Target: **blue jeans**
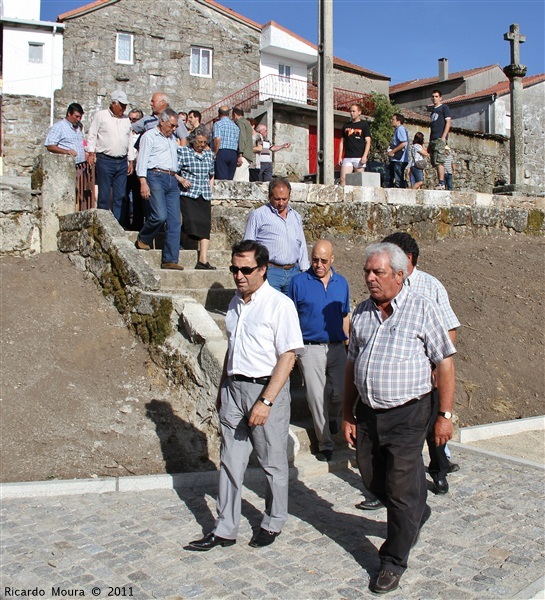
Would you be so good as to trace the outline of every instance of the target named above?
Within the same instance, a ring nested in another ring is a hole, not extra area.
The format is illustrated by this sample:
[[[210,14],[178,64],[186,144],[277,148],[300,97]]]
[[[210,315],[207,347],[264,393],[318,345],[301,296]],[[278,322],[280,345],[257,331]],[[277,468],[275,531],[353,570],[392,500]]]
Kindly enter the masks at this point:
[[[174,175],[148,170],[146,176],[150,192],[150,198],[146,201],[149,206],[149,214],[142,229],[139,234],[140,240],[149,246],[165,224],[165,236],[162,255],[162,263],[178,263],[180,246],[181,224],[179,193],[179,187]]]
[[[128,226],[127,220],[126,199],[127,171],[128,167],[127,158],[113,158],[101,153],[97,153],[96,157],[95,172],[96,185],[98,186],[98,191],[97,208],[101,209],[110,210],[110,205],[114,215],[118,222],[124,227]],[[112,203],[110,204],[110,196],[112,196]]]
[[[295,266],[288,270],[270,265],[268,266],[267,275],[267,279],[270,285],[277,290],[287,295],[288,296],[289,284],[293,276],[301,272],[297,263]]]
[[[406,184],[404,178],[404,173],[407,166],[407,162],[395,161],[390,161],[389,167],[390,169],[390,187],[401,188],[405,188]]]
[[[453,178],[453,174],[451,173],[446,173],[445,171],[444,177],[445,185],[445,189],[448,190],[452,190],[453,188],[453,183],[452,185]]]

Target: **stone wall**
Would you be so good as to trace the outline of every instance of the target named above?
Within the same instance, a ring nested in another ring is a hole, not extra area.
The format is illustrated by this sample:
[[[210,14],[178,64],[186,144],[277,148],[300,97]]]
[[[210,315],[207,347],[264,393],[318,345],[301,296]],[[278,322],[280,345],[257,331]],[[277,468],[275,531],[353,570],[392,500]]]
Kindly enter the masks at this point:
[[[0,182],[0,256],[7,255],[26,256],[39,253],[41,249],[40,240],[40,195],[31,193],[30,177],[25,178],[19,177],[1,177]]]
[[[46,135],[50,125],[50,99],[40,97],[12,95],[2,95],[2,135],[3,175],[12,176],[31,174],[35,158],[42,152]],[[64,117],[66,111],[65,107],[62,117]]]
[[[545,152],[543,152],[545,136],[545,81],[536,85],[525,88],[523,95],[524,102],[523,117],[524,163],[524,184],[536,186],[543,190],[545,187],[544,179],[545,173]]]
[[[122,0],[84,15],[67,20],[64,36],[64,87],[56,96],[56,110],[59,117],[71,101],[79,101],[86,112],[85,123],[87,127],[95,111],[109,106],[109,93],[118,88],[126,92],[132,107],[139,107],[148,112],[151,93],[164,90],[170,96],[172,107],[176,110],[203,109],[259,78],[259,59],[260,31],[251,25],[226,16],[208,6],[193,0],[143,2],[139,0]],[[209,48],[213,50],[212,78],[190,75],[190,62],[191,46]],[[134,37],[134,65],[115,64],[116,32],[132,33]]]
[[[334,66],[333,71],[333,86],[337,88],[348,90],[361,92],[365,94],[370,94],[374,92],[388,96],[389,92],[389,79],[378,79],[367,76]],[[317,67],[313,67],[309,72],[309,78],[316,83],[318,80],[318,72]]]
[[[110,212],[95,209],[61,217],[58,247],[61,252],[67,253],[74,264],[91,276],[113,302],[129,326],[149,347],[151,357],[164,370],[178,396],[172,407],[175,414],[185,425],[185,431],[178,438],[186,471],[195,471],[206,468],[210,460],[219,464],[219,428],[215,408],[216,392],[222,370],[226,347],[223,334],[203,307],[194,300],[180,295],[160,291],[160,280],[127,237],[122,229]]]
[[[448,143],[454,153],[456,161],[456,174],[454,178],[454,190],[463,191],[475,191],[483,193],[492,193],[493,188],[497,186],[499,181],[509,181],[509,139],[503,136],[479,133],[457,128],[453,128],[449,134],[449,139]],[[429,140],[429,120],[406,119],[405,125],[409,133],[410,142],[417,131],[424,133],[425,141]],[[425,173],[425,188],[434,189],[437,184],[436,171],[429,166]]]
[[[372,188],[349,186],[327,186],[292,183],[291,205],[301,214],[307,239],[313,240],[325,237],[334,237],[354,240],[373,241],[396,230],[403,230],[413,233],[420,239],[510,234],[521,234],[545,236],[545,197],[516,197],[468,192],[457,192]],[[243,233],[247,215],[249,211],[267,201],[267,184],[255,184],[228,182],[216,182],[213,199],[213,222],[218,229],[227,233],[231,241],[239,240]]]

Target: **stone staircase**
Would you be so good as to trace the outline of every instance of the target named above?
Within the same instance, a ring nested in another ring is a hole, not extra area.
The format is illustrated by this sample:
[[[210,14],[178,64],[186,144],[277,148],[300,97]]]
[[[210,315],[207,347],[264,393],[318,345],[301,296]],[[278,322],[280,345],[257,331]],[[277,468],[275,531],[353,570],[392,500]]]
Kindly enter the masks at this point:
[[[236,290],[232,276],[228,269],[231,257],[227,235],[223,233],[211,233],[208,256],[210,263],[218,268],[214,271],[196,270],[197,249],[181,249],[179,261],[184,267],[184,271],[161,270],[161,259],[162,236],[158,236],[153,249],[149,251],[141,251],[140,254],[161,280],[160,291],[187,295],[205,307],[210,316],[225,335],[225,315],[228,305]],[[310,414],[308,409],[302,377],[297,365],[292,372],[290,381],[292,402],[292,410],[290,432],[295,454],[304,456],[317,451],[317,444]],[[347,447],[339,433],[333,436],[339,449]],[[136,239],[136,232],[127,232],[129,239],[133,244]],[[343,462],[346,462],[346,457],[343,453]]]

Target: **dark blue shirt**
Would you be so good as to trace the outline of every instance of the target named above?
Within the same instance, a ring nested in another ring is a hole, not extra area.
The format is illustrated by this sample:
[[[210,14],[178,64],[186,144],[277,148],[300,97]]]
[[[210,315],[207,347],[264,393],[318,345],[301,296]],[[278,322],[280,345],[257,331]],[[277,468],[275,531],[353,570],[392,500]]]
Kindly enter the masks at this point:
[[[348,338],[343,330],[343,318],[350,312],[349,293],[349,287],[346,279],[331,268],[331,275],[326,289],[321,279],[316,276],[311,267],[308,270],[293,277],[291,281],[288,295],[293,301],[298,313],[301,329],[305,343],[310,342],[326,343],[341,342]]]

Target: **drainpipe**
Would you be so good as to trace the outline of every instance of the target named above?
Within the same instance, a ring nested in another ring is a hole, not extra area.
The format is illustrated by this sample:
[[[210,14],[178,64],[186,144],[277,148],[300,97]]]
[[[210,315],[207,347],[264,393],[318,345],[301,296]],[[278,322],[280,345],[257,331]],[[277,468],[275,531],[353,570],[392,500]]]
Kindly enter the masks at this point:
[[[55,24],[52,30],[52,42],[51,61],[50,84],[50,90],[51,94],[50,101],[50,126],[54,125],[53,124],[54,116],[54,93],[55,89],[54,84],[55,47],[55,38],[57,31],[57,25]]]

